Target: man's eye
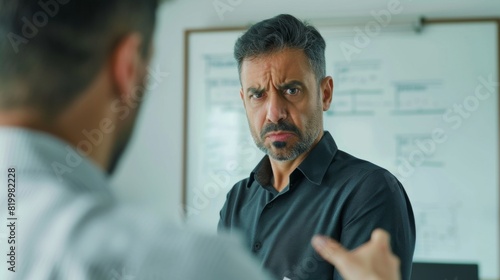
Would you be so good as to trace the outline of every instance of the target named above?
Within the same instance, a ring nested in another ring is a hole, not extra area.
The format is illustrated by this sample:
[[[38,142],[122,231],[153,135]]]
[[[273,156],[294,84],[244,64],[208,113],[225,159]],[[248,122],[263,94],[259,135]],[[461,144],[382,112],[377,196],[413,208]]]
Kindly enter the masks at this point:
[[[285,93],[288,95],[296,95],[301,91],[297,88],[288,88],[290,89],[286,89]]]
[[[262,98],[263,94],[264,93],[252,93],[250,96],[251,98],[258,99]]]

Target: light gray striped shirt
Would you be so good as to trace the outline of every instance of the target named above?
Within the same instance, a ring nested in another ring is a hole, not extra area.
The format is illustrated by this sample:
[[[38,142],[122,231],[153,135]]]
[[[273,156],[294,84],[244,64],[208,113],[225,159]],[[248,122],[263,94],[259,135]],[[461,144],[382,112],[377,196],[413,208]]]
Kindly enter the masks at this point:
[[[235,239],[204,235],[166,224],[139,208],[123,205],[113,198],[105,173],[87,159],[80,157],[71,146],[48,134],[23,129],[0,127],[0,244],[1,252],[0,279],[70,279],[74,280],[87,279],[131,280],[140,279],[204,279],[208,280],[243,279],[268,279],[254,260],[244,252],[241,245]]]

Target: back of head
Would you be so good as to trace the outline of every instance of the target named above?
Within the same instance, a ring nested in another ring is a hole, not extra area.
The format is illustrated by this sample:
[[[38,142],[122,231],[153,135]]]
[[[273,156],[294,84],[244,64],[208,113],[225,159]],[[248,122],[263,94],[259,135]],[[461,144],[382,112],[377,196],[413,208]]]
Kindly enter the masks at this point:
[[[15,0],[0,0],[0,62],[0,110],[28,108],[40,111],[44,115],[53,116],[60,112],[84,90],[97,75],[116,43],[125,35],[135,31],[142,35],[144,55],[148,52],[155,24],[158,0]]]
[[[250,59],[258,56],[280,51],[286,48],[303,50],[309,60],[311,67],[315,74],[318,82],[326,76],[325,53],[326,43],[316,28],[290,15],[283,14],[260,22],[251,26],[249,30],[237,40],[234,49],[234,56],[238,63],[239,71],[241,75],[241,67],[244,59]]]

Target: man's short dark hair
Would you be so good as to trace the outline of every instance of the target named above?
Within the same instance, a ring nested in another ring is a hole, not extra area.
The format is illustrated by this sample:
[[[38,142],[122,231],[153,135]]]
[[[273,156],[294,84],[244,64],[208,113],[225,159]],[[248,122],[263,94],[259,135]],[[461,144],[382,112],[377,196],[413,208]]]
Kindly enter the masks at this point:
[[[239,73],[241,74],[241,68],[244,59],[257,57],[257,56],[280,51],[287,48],[303,50],[310,62],[311,68],[314,72],[318,82],[322,80],[326,75],[325,54],[326,42],[316,28],[290,15],[282,14],[270,19],[265,20],[251,26],[250,29],[237,40],[234,49],[234,56],[237,61]]]
[[[149,51],[155,25],[158,0],[0,0],[0,109],[27,107],[35,109],[52,116],[61,111],[87,87],[96,76],[98,71],[105,63],[108,56],[121,38],[130,32],[139,32],[143,40],[142,52],[145,57]]]

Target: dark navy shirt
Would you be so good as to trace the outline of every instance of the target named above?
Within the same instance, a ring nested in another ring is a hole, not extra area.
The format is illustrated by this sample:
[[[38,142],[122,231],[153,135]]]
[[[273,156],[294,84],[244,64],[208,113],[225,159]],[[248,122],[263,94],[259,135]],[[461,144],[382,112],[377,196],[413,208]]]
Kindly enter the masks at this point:
[[[323,234],[338,240],[347,248],[353,249],[368,241],[374,228],[386,229],[391,235],[391,245],[394,252],[401,260],[402,280],[410,279],[412,259],[415,245],[415,229],[414,216],[408,197],[399,181],[386,170],[371,163],[357,158],[338,149],[330,133],[325,132],[323,138],[311,151],[307,157],[290,176],[288,186],[280,192],[276,191],[271,184],[272,171],[269,159],[266,155],[252,172],[249,177],[237,183],[228,194],[226,202],[220,213],[219,231],[227,230],[242,233],[247,247],[261,260],[263,266],[273,273],[278,280],[287,279],[295,280],[304,279],[342,279],[332,266],[321,259],[311,246],[311,238],[316,234]]]

